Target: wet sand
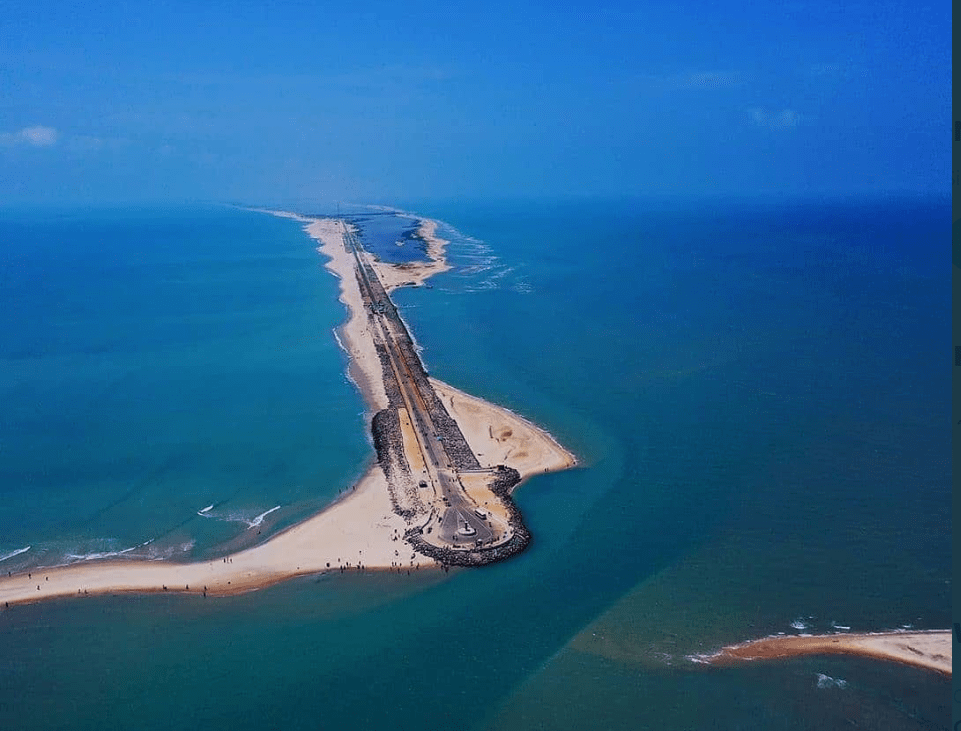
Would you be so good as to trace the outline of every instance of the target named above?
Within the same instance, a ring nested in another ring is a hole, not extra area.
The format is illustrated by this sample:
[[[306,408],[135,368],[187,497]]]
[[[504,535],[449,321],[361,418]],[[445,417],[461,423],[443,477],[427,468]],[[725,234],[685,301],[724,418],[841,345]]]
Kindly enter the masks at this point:
[[[774,636],[723,648],[719,653],[701,660],[716,665],[728,665],[746,661],[773,660],[806,655],[841,654],[855,655],[899,662],[936,671],[950,676],[952,671],[952,633],[948,630],[923,632],[893,632],[858,634],[838,634],[811,636]]]

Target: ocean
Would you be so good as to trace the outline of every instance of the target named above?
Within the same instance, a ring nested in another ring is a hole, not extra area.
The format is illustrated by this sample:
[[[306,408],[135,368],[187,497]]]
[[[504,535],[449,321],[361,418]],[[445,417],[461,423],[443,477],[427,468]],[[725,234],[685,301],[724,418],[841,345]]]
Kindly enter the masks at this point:
[[[185,728],[725,729],[948,728],[950,680],[914,668],[853,658],[810,658],[733,668],[706,667],[695,660],[725,644],[778,632],[947,628],[950,622],[948,327],[950,285],[944,264],[950,204],[934,199],[836,202],[574,200],[507,202],[407,201],[403,209],[439,219],[454,270],[394,295],[432,375],[531,418],[579,456],[578,469],[531,479],[514,494],[534,537],[528,551],[502,564],[448,574],[320,576],[225,600],[170,596],[88,598],[0,610],[0,729]],[[174,209],[3,209],[0,223],[0,571],[118,554],[184,560],[213,556],[255,542],[325,506],[364,471],[373,458],[360,396],[345,375],[346,358],[332,332],[345,317],[335,282],[298,223],[236,208],[203,206]],[[403,261],[416,246],[407,218],[354,210],[384,254]]]

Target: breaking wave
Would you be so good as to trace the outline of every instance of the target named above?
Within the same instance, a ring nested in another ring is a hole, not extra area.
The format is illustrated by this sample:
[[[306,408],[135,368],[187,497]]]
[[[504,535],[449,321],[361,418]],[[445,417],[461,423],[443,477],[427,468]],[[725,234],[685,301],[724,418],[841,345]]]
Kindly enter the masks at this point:
[[[151,538],[139,544],[122,549],[116,550],[94,550],[82,553],[78,553],[69,551],[64,554],[61,560],[62,563],[71,563],[130,555],[139,549],[143,549],[153,544],[155,539]],[[114,539],[105,539],[97,542],[105,544],[115,543]],[[150,550],[143,553],[140,557],[149,558]]]
[[[346,354],[350,357],[350,352],[343,342],[339,334],[339,328],[332,328],[332,332],[335,340],[340,349]]]
[[[516,267],[506,265],[488,243],[475,237],[465,234],[446,222],[438,221],[438,234],[449,242],[447,249],[449,259],[454,267],[449,275],[456,286],[446,288],[446,291],[457,291],[470,293],[494,290],[504,287],[519,293],[530,293],[533,288],[524,278],[516,275]]]
[[[31,546],[26,546],[28,547],[21,548],[0,556],[0,562],[4,561],[26,552],[30,550]]]
[[[262,524],[266,516],[280,509],[283,506],[278,505],[272,508],[252,517],[247,514],[238,511],[222,513],[213,512],[213,504],[197,513],[202,517],[227,522],[237,522],[246,524],[248,529],[257,527]]]
[[[847,686],[847,681],[842,679],[835,678],[818,672],[816,676],[817,678],[816,685],[818,689],[829,689],[833,688],[842,689]]]
[[[96,551],[83,554],[68,553],[65,557],[69,562],[76,562],[109,558],[124,555],[136,550],[139,546],[134,546],[118,551],[106,551],[100,552]]]
[[[266,516],[280,509],[281,506],[278,505],[264,512],[257,516],[251,521],[248,522],[249,529],[260,525],[263,521]]]

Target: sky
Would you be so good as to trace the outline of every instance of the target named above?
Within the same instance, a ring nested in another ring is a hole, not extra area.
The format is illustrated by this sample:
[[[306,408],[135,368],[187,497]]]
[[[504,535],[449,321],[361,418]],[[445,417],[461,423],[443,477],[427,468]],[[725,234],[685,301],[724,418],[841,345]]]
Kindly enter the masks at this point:
[[[948,195],[950,183],[951,4],[902,2],[664,3],[481,3],[365,2],[361,3],[144,0],[49,2],[6,2],[0,13],[0,202],[63,203],[222,201],[270,204],[305,201],[386,203],[404,200],[576,196],[870,196],[896,193]]]

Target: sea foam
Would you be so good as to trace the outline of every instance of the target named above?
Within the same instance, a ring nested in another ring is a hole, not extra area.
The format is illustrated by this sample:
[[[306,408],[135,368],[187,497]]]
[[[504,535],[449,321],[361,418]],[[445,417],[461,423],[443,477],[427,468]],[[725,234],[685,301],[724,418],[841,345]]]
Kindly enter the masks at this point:
[[[279,510],[281,506],[278,505],[264,512],[257,516],[251,521],[247,522],[250,529],[261,525],[265,517],[274,511]]]
[[[0,562],[4,561],[11,558],[26,552],[30,550],[31,546],[26,546],[28,547],[21,548],[0,556]]]
[[[136,546],[132,546],[118,551],[97,551],[81,554],[67,553],[65,558],[72,562],[77,562],[109,558],[127,554],[146,544],[140,544]]]
[[[213,505],[203,510],[197,513],[203,517],[226,522],[237,522],[246,524],[248,529],[256,527],[262,524],[266,516],[280,509],[280,504],[253,517],[239,512],[233,512],[225,514],[220,514],[211,512]]]
[[[817,673],[817,678],[816,685],[818,689],[829,689],[833,688],[842,689],[847,686],[847,681],[842,679],[832,677],[821,673]]]

